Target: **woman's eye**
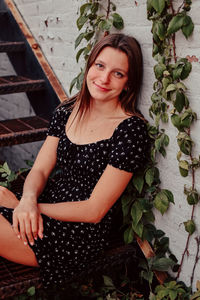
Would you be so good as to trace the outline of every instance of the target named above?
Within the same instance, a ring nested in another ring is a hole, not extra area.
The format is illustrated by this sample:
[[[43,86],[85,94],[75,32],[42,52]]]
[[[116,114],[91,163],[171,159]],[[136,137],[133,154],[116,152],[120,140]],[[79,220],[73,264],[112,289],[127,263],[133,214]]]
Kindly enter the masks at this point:
[[[118,78],[121,78],[125,76],[120,72],[115,72],[115,76]]]
[[[99,69],[103,68],[103,65],[100,63],[95,63],[95,66]]]

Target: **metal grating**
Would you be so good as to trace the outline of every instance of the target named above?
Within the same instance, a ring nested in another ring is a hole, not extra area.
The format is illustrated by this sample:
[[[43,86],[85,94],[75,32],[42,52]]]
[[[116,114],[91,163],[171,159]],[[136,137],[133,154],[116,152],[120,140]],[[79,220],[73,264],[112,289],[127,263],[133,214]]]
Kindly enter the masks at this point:
[[[0,52],[6,52],[4,53],[13,52],[17,52],[24,51],[25,49],[25,43],[23,42],[8,42],[0,41]]]
[[[2,76],[4,77],[0,77],[0,94],[6,94],[23,92],[36,91],[41,90],[45,88],[45,80],[34,80],[20,76]]]
[[[34,116],[32,117],[20,118],[16,119],[6,120],[0,121],[0,147],[26,143],[28,142],[32,142],[41,140],[45,139],[47,131],[48,124],[47,120],[38,116]]]

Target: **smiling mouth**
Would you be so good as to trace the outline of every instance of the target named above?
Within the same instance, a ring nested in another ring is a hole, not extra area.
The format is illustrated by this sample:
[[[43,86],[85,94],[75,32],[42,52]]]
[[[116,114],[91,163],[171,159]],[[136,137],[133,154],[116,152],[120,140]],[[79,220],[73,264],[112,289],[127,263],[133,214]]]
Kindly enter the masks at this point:
[[[94,82],[93,82],[96,87],[102,91],[107,92],[111,90],[103,87],[102,87]]]

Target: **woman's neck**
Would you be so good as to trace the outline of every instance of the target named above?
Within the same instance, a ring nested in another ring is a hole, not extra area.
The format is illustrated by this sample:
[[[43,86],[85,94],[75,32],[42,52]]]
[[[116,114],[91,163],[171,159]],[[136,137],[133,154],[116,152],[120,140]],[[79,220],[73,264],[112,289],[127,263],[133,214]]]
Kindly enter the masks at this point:
[[[105,118],[108,117],[112,117],[121,115],[123,113],[120,102],[118,101],[106,101],[106,102],[94,100],[95,99],[91,99],[89,111],[89,115],[90,113],[94,118],[100,116],[100,117],[104,116]]]

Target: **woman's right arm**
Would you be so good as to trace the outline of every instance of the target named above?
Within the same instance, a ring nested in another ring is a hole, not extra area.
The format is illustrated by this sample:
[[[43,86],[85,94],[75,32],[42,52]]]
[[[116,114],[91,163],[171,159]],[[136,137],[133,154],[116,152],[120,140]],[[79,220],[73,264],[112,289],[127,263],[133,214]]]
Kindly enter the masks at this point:
[[[22,197],[20,201],[18,206],[14,209],[13,216],[13,228],[18,237],[22,239],[26,245],[28,239],[31,245],[34,243],[34,239],[37,239],[38,235],[41,239],[43,235],[43,224],[41,215],[39,213],[37,205],[37,199],[43,190],[50,174],[55,166],[57,157],[57,149],[59,138],[51,136],[48,136],[45,141],[38,154],[34,164],[26,179],[24,184]]]

